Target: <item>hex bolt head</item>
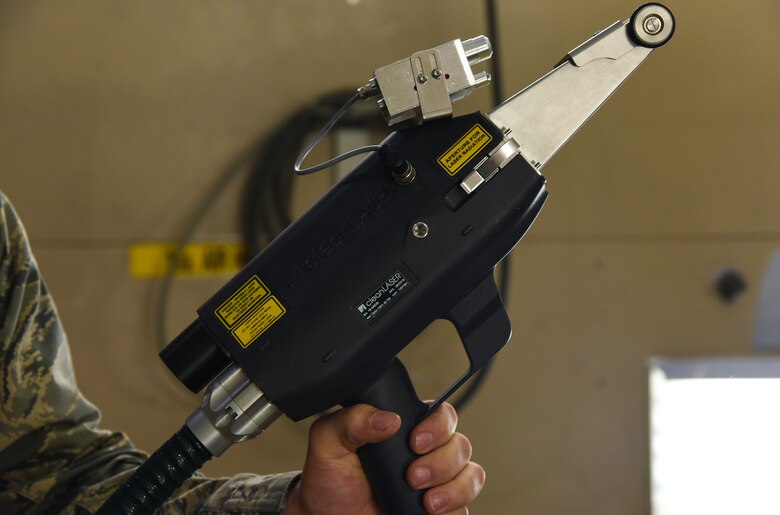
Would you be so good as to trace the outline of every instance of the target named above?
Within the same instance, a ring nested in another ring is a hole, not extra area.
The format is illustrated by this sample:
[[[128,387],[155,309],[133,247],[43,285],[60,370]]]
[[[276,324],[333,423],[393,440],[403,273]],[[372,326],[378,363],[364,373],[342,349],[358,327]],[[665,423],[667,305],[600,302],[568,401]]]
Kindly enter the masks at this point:
[[[422,73],[417,76],[417,81],[421,84],[427,82],[428,78],[424,73]]]
[[[415,237],[421,239],[427,237],[428,233],[429,233],[429,229],[428,225],[424,222],[418,222],[414,224],[412,232]]]
[[[643,22],[643,28],[646,33],[650,35],[656,35],[660,33],[663,29],[664,25],[663,21],[661,17],[655,14],[651,14],[646,17]]]
[[[432,76],[436,79],[440,79],[442,75],[442,74],[441,70],[437,69],[434,69],[432,72]]]

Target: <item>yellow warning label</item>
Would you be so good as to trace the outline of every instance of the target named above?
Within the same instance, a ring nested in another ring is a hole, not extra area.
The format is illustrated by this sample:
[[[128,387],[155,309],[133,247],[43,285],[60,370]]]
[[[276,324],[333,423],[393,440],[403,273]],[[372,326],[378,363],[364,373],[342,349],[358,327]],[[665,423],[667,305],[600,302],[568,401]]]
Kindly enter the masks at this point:
[[[238,243],[191,243],[186,245],[180,250],[176,265],[175,274],[179,276],[200,277],[233,275],[242,269],[246,260],[246,246]],[[174,243],[164,242],[145,242],[131,245],[129,253],[129,271],[132,276],[139,278],[162,277],[169,273],[173,259],[176,247]]]
[[[220,306],[215,313],[225,326],[229,329],[247,313],[259,301],[266,297],[270,292],[268,289],[257,276],[252,276],[252,278],[247,282],[224,302]]]
[[[451,176],[453,176],[472,159],[492,140],[492,136],[480,125],[476,124],[472,129],[454,144],[443,154],[438,158],[438,162],[447,172]]]
[[[248,346],[287,312],[276,297],[272,296],[246,317],[232,332],[232,333],[244,349]]]

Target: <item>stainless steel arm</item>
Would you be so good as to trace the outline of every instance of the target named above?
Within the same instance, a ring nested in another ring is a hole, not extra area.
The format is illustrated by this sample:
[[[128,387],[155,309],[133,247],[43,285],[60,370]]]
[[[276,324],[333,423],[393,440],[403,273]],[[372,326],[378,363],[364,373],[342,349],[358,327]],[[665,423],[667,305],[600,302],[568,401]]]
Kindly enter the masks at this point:
[[[659,4],[646,4],[638,9],[629,20],[616,22],[571,51],[560,65],[546,75],[494,108],[487,116],[498,126],[511,132],[511,137],[519,144],[520,153],[539,170],[599,108],[639,65],[649,56],[653,49],[666,43],[673,35],[675,23],[673,15],[667,8]]]

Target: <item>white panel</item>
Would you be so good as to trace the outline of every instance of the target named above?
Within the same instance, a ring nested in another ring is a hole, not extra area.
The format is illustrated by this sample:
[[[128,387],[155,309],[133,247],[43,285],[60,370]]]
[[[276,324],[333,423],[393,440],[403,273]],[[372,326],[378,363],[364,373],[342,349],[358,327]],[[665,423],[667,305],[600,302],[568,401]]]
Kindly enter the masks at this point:
[[[651,415],[652,514],[657,515],[725,514],[767,515],[780,513],[780,491],[777,487],[780,458],[780,413],[776,408],[780,392],[780,358],[761,359],[750,360],[687,360],[680,366],[673,366],[676,378],[667,376],[663,366],[654,366],[650,372]]]

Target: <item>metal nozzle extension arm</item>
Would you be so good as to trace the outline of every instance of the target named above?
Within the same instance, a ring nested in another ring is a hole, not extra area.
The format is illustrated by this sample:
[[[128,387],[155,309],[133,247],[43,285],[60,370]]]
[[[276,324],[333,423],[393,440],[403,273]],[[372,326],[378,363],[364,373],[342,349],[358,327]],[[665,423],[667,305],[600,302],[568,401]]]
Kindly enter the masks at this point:
[[[498,126],[510,131],[526,160],[540,170],[548,161],[651,53],[653,49],[667,43],[674,33],[675,23],[672,13],[661,4],[647,4],[637,9],[629,20],[616,22],[570,52],[559,66],[489,112],[486,116]]]

